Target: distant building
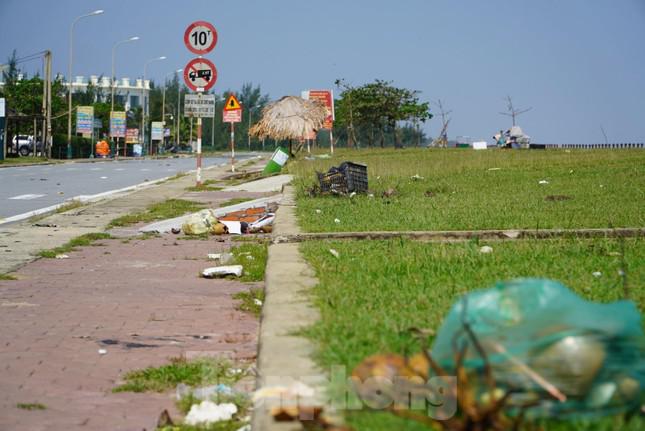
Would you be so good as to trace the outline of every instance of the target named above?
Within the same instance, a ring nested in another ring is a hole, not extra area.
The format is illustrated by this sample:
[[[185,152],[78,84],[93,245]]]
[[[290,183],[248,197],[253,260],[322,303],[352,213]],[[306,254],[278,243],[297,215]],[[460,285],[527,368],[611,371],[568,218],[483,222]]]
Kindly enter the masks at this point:
[[[145,101],[148,99],[150,88],[150,80],[137,79],[132,81],[127,77],[116,79],[114,88],[115,98],[115,103],[124,105],[126,110],[129,110],[141,106],[142,93]],[[91,75],[89,80],[82,76],[76,76],[72,83],[72,92],[77,93],[84,92],[90,83],[102,91],[102,100],[108,100],[111,93],[110,84],[110,78],[105,76],[100,78],[95,75]],[[60,73],[55,79],[61,79],[65,87],[70,86]],[[19,73],[18,80],[22,80],[24,75]],[[0,88],[4,86],[4,82],[0,82]]]

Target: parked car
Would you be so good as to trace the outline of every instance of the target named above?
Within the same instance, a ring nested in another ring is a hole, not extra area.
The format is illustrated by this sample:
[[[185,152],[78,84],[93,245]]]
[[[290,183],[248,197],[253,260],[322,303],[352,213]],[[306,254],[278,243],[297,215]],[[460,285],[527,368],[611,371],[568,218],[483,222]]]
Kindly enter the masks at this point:
[[[27,156],[34,151],[34,137],[30,135],[15,135],[12,140],[12,148],[11,148],[14,153],[18,153],[22,156]],[[36,140],[36,152],[42,152],[42,142]]]

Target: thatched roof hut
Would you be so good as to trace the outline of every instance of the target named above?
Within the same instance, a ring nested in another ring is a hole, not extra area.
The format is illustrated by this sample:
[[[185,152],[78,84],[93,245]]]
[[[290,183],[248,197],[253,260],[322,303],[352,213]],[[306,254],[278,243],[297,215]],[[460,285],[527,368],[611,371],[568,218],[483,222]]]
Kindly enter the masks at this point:
[[[327,115],[325,107],[318,103],[300,98],[295,96],[285,96],[279,100],[268,105],[263,109],[260,121],[253,126],[250,131],[251,135],[261,138],[269,137],[278,140],[283,140],[288,139],[291,153],[291,140],[296,139],[301,140],[321,128]]]

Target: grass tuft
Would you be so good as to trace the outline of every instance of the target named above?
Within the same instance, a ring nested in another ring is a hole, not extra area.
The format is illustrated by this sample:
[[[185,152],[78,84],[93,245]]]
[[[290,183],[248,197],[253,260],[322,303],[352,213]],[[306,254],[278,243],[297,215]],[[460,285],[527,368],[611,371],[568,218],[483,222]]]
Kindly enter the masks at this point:
[[[40,403],[18,403],[16,406],[17,408],[27,410],[44,410],[47,408],[44,404]]]
[[[265,293],[264,289],[260,288],[252,288],[247,291],[239,292],[233,295],[233,299],[241,301],[236,308],[241,311],[248,312],[259,318],[261,314],[262,306],[264,302],[265,298]],[[262,303],[259,304],[255,301],[259,301]]]
[[[16,280],[18,279],[14,276],[9,274],[4,273],[0,273],[0,281],[7,281]]]
[[[38,256],[45,258],[55,258],[57,254],[62,254],[74,251],[79,247],[94,245],[95,241],[107,239],[112,239],[111,234],[98,232],[96,233],[89,233],[74,238],[62,246],[51,249],[42,250],[38,252]]]
[[[180,357],[170,359],[170,364],[157,367],[151,367],[126,373],[124,377],[125,383],[114,388],[112,392],[162,392],[174,388],[181,383],[195,387],[221,383],[229,385],[235,383],[240,377],[229,372],[231,364],[225,361],[208,358],[202,358],[194,360],[189,360]]]
[[[214,186],[212,185],[218,183],[218,180],[205,180],[201,185],[197,186],[191,186],[186,188],[185,190],[191,192],[217,191],[221,190],[224,188],[219,186]]]
[[[125,215],[112,220],[108,225],[108,228],[120,227],[127,226],[143,222],[152,222],[158,220],[162,220],[177,217],[189,213],[198,211],[204,208],[203,204],[188,200],[178,199],[168,199],[168,200],[151,205],[144,211]]]
[[[232,265],[242,265],[244,268],[243,274],[238,280],[245,282],[256,282],[264,280],[267,259],[268,247],[267,242],[261,243],[246,243],[238,245],[230,251],[234,257]]]

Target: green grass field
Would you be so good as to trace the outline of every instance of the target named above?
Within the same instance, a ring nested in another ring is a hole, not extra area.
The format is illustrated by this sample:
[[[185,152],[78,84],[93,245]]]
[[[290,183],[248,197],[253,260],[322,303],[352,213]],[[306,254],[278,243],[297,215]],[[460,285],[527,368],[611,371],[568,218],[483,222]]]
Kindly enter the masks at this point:
[[[520,228],[645,227],[645,150],[520,150],[514,151],[496,150],[476,151],[464,149],[386,149],[382,150],[338,151],[333,159],[301,160],[288,166],[289,173],[295,174],[298,193],[297,209],[300,223],[304,230],[312,232],[386,230],[442,230]],[[358,195],[352,198],[331,196],[309,197],[305,191],[316,182],[315,171],[324,171],[346,160],[368,164],[369,187],[374,196]],[[382,198],[383,192],[391,188],[397,193],[389,198]],[[538,184],[544,180],[549,184]],[[416,175],[423,178],[412,179]]]
[[[621,275],[621,245],[618,239],[586,240],[561,239],[484,243],[493,247],[493,253],[483,255],[478,249],[485,244],[476,242],[440,244],[399,240],[377,241],[323,241],[302,243],[301,250],[314,268],[320,283],[314,290],[314,301],[321,312],[321,320],[305,332],[317,345],[316,359],[324,369],[336,365],[344,365],[349,373],[367,355],[389,352],[404,354],[417,352],[419,347],[413,338],[405,334],[407,328],[417,327],[437,330],[450,307],[463,293],[475,289],[489,287],[498,281],[522,277],[544,277],[558,280],[589,300],[605,302],[623,299],[624,293]],[[625,240],[624,247],[628,281],[628,294],[638,305],[641,310],[645,308],[645,241],[641,239]],[[358,430],[425,429],[385,413],[351,412],[347,420]],[[338,250],[339,258],[333,256],[329,249]],[[570,429],[595,429],[586,426]],[[591,274],[601,272],[599,278]]]

